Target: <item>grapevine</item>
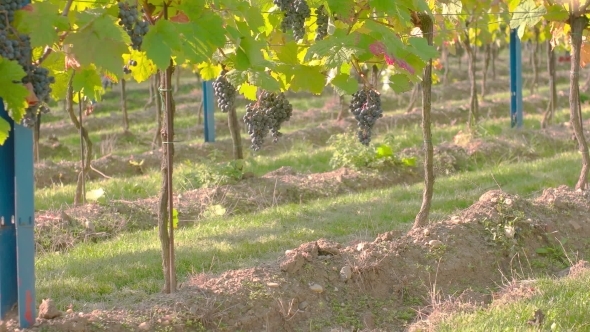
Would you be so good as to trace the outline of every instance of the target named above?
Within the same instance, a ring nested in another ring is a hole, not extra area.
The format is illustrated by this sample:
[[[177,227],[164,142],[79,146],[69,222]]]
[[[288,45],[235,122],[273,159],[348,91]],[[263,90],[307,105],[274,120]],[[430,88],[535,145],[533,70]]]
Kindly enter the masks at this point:
[[[284,16],[281,24],[281,28],[284,33],[289,30],[293,30],[293,35],[296,40],[299,40],[303,38],[305,34],[305,20],[311,16],[311,11],[306,1],[307,0],[274,0],[274,4],[278,6],[280,10],[284,12]]]
[[[326,12],[324,5],[322,5],[316,9],[315,13],[317,17],[317,22],[316,20],[317,27],[315,40],[318,41],[324,39],[328,34],[328,30],[329,18]]]
[[[134,50],[140,50],[143,41],[143,37],[146,35],[149,29],[149,23],[145,21],[139,19],[137,7],[136,5],[130,5],[124,2],[118,2],[119,12],[119,25],[121,25],[131,39],[131,45]]]
[[[252,144],[251,148],[256,151],[260,149],[269,130],[275,143],[281,135],[280,130],[282,123],[289,120],[292,114],[293,107],[286,98],[283,93],[278,94],[265,91],[260,96],[257,103],[251,103],[246,106],[246,114],[243,118],[250,136]]]
[[[230,83],[227,80],[223,73],[217,77],[213,84],[214,93],[218,100],[218,105],[221,110],[225,113],[232,109],[235,105],[236,90],[234,86]]]
[[[350,110],[357,120],[358,126],[358,137],[360,142],[364,145],[368,145],[371,140],[371,135],[372,129],[377,119],[383,117],[383,112],[381,106],[381,100],[380,95],[376,90],[364,88],[354,93],[350,103]]]

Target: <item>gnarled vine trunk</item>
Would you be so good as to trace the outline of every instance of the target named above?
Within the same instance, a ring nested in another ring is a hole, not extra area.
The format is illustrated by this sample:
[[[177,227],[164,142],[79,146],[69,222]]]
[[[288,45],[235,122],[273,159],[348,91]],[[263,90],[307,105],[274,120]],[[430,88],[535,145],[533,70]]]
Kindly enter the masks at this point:
[[[152,142],[152,149],[154,150],[160,148],[162,145],[161,133],[162,125],[162,98],[160,93],[158,89],[160,82],[160,72],[158,71],[155,75],[151,76],[154,78],[150,82],[152,87],[155,92],[154,98],[156,106],[156,129],[153,141]]]
[[[123,129],[126,134],[129,130],[129,119],[127,110],[126,93],[126,80],[121,78],[120,82],[121,102],[121,108],[123,115]]]
[[[81,169],[79,173],[74,200],[74,205],[78,206],[84,204],[86,200],[85,197],[85,180],[87,175],[90,170],[90,166],[92,151],[92,144],[87,131],[83,126],[82,117],[82,101],[79,97],[79,120],[74,111],[73,102],[74,93],[72,84],[74,75],[72,74],[68,83],[66,94],[66,109],[74,126],[79,130],[81,143]]]
[[[427,225],[433,195],[434,185],[433,154],[433,148],[431,128],[431,105],[432,71],[432,59],[430,59],[423,71],[422,92],[422,126],[424,146],[424,164],[425,178],[422,203],[420,210],[416,216],[413,227],[421,227]],[[429,45],[433,45],[433,22],[430,16],[424,15],[420,15],[421,25],[421,29],[423,33],[423,38],[426,38]]]
[[[233,146],[233,156],[235,160],[244,159],[243,154],[241,135],[239,123],[235,106],[229,110],[228,115],[228,124],[230,133],[232,138]]]
[[[549,80],[548,84],[549,88],[549,93],[550,97],[547,109],[544,114],[541,124],[541,128],[544,129],[549,125],[555,113],[556,109],[557,98],[556,81],[556,61],[555,52],[551,45],[549,38],[546,42],[547,52],[547,68],[549,76]]]
[[[484,47],[484,64],[482,72],[481,94],[482,101],[485,97],[486,88],[487,80],[487,75],[490,63],[491,55],[491,45],[487,43]]]
[[[532,82],[530,86],[530,92],[532,95],[536,91],[538,84],[539,77],[538,60],[539,45],[540,31],[538,27],[534,27],[534,31],[535,39],[533,43],[532,56],[532,61],[533,77]]]
[[[571,35],[571,45],[572,49],[571,56],[570,85],[570,94],[569,98],[570,106],[570,113],[571,123],[579,146],[579,150],[582,155],[582,167],[580,175],[575,187],[577,189],[586,189],[588,173],[590,165],[590,156],[584,134],[582,125],[581,110],[579,91],[579,76],[581,55],[582,35],[583,31],[588,24],[588,19],[582,15],[580,16],[570,15]],[[578,11],[574,8],[574,14]]]
[[[492,48],[491,53],[491,63],[492,79],[495,80],[496,78],[496,67],[495,65],[498,53],[499,53],[499,47],[495,44],[497,43],[493,43],[491,47]]]
[[[441,54],[441,58],[443,65],[443,73],[442,82],[443,86],[447,86],[448,81],[449,63],[449,54],[448,47],[443,45],[442,47]]]
[[[472,47],[468,32],[465,32],[464,49],[467,54],[468,58],[468,73],[470,84],[470,98],[469,109],[468,124],[469,130],[471,135],[475,135],[476,130],[476,126],[478,115],[478,100],[476,82],[476,57],[474,47]]]

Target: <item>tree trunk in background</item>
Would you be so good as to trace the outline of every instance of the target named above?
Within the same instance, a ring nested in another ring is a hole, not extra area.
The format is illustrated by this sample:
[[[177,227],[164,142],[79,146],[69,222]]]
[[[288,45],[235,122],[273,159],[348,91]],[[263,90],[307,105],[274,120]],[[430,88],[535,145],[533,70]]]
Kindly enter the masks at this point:
[[[482,72],[483,76],[482,77],[481,91],[481,95],[482,101],[485,97],[486,88],[487,80],[487,74],[489,67],[491,56],[491,45],[487,43],[484,47],[484,66]]]
[[[491,61],[492,79],[495,80],[496,78],[496,67],[495,65],[497,57],[499,51],[498,47],[494,42],[491,47],[492,48],[491,53]]]
[[[418,83],[420,84],[415,84],[414,87],[411,92],[409,103],[406,109],[406,113],[408,113],[412,112],[418,99],[418,98],[420,91],[420,85],[422,84]]]
[[[178,65],[175,69],[175,79],[174,94],[178,93],[178,92],[180,85],[181,67],[178,67]]]
[[[340,95],[342,96],[339,96],[339,100],[340,110],[337,116],[337,117],[336,121],[340,121],[343,120],[346,115],[349,108],[347,104],[346,103],[344,95]]]
[[[449,59],[449,52],[447,47],[443,45],[442,48],[441,55],[441,59],[443,63],[443,75],[442,80],[443,86],[447,86],[448,82],[449,62],[448,57]]]
[[[570,106],[570,113],[571,123],[579,146],[579,150],[582,155],[582,167],[580,175],[575,187],[575,189],[586,189],[587,179],[590,163],[590,156],[584,134],[582,125],[581,110],[579,91],[579,75],[581,55],[582,35],[583,31],[588,24],[588,19],[584,16],[575,17],[570,15],[571,35],[571,45],[572,49],[571,56],[570,85],[570,94],[569,98]],[[578,11],[575,5],[573,13]]]
[[[539,77],[539,71],[538,66],[539,62],[538,57],[539,49],[539,45],[540,31],[538,27],[534,27],[534,31],[535,39],[533,43],[532,56],[532,60],[533,78],[532,82],[530,86],[530,90],[531,96],[537,89],[537,88]]]
[[[424,159],[425,183],[422,202],[420,210],[416,216],[413,226],[415,228],[424,226],[428,224],[428,219],[433,195],[434,185],[433,154],[433,148],[431,128],[431,99],[432,77],[432,59],[430,59],[423,71],[422,92],[422,126],[424,146]],[[420,15],[422,32],[429,45],[433,45],[433,23],[431,17],[426,15]]]
[[[157,88],[159,83],[156,75],[152,75],[149,79],[149,98],[147,102],[144,107],[144,111],[145,110],[154,104],[155,97],[158,93]]]
[[[229,110],[228,115],[228,124],[233,143],[233,156],[235,160],[244,159],[243,152],[241,136],[239,123],[235,106]]]
[[[549,100],[548,107],[543,116],[543,119],[541,123],[541,128],[544,129],[550,124],[556,110],[557,101],[556,78],[556,59],[555,52],[551,45],[550,38],[545,43],[547,47],[547,68],[549,76],[549,93],[550,97]]]
[[[476,56],[474,51],[471,45],[468,32],[465,34],[464,49],[467,54],[468,58],[468,70],[470,85],[470,99],[469,110],[468,125],[470,134],[474,135],[476,131],[476,126],[478,115],[478,101],[476,85]]]
[[[120,81],[121,103],[121,108],[123,115],[123,129],[126,134],[129,130],[129,121],[127,109],[126,94],[126,83],[125,79],[121,79]]]
[[[162,100],[161,95],[158,89],[160,78],[160,73],[159,71],[153,76],[154,78],[152,82],[154,90],[156,91],[154,100],[156,105],[156,130],[154,138],[152,142],[152,149],[157,149],[162,146],[161,133],[163,119],[162,121]]]

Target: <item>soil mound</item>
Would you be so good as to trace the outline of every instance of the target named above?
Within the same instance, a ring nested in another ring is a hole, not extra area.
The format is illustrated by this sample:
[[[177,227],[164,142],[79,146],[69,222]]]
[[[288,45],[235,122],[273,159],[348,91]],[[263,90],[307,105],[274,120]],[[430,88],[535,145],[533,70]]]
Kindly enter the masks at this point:
[[[41,327],[71,331],[72,322],[87,327],[94,321],[100,321],[112,331],[120,331],[131,326],[152,331],[167,325],[177,331],[200,328],[216,331],[289,331],[306,330],[321,331],[343,330],[402,331],[415,319],[417,312],[428,314],[434,298],[461,297],[489,303],[490,295],[506,279],[545,273],[557,273],[569,265],[566,254],[586,252],[590,226],[587,216],[590,209],[589,193],[569,190],[566,186],[546,189],[537,199],[526,199],[497,190],[486,192],[472,206],[442,222],[411,230],[406,234],[391,232],[378,235],[374,241],[345,246],[322,238],[287,251],[277,261],[248,269],[228,271],[220,275],[196,274],[182,285],[180,292],[170,295],[158,295],[132,308],[77,314],[71,313],[55,320],[40,320]],[[566,251],[556,255],[548,255],[541,248],[561,248],[560,240]],[[152,317],[147,320],[138,317]]]

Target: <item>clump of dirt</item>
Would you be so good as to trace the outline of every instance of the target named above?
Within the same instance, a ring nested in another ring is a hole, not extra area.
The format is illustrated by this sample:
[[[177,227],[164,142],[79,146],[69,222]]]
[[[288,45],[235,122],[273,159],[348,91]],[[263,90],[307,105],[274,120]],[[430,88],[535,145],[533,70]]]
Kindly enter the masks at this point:
[[[50,321],[41,320],[39,328],[69,331],[73,320],[89,329],[91,316],[116,332],[128,327],[153,331],[167,326],[174,330],[253,331],[289,331],[300,330],[331,331],[335,328],[347,330],[404,330],[416,317],[416,312],[427,314],[433,311],[435,300],[453,297],[460,303],[488,303],[497,286],[508,278],[561,271],[566,266],[560,257],[573,252],[587,254],[590,224],[584,216],[590,211],[590,193],[571,190],[564,187],[546,189],[537,199],[526,199],[497,190],[487,192],[472,206],[441,222],[412,230],[405,234],[393,232],[378,235],[374,241],[345,246],[322,238],[287,251],[276,261],[248,269],[228,271],[219,275],[197,274],[182,284],[181,291],[171,295],[157,295],[131,308],[120,308],[116,311],[102,310],[78,315],[72,314]],[[558,240],[568,239],[563,245],[564,251],[547,256],[541,248],[562,248]]]

